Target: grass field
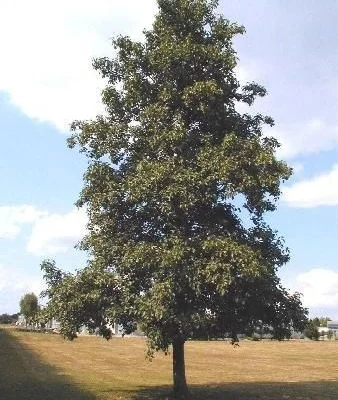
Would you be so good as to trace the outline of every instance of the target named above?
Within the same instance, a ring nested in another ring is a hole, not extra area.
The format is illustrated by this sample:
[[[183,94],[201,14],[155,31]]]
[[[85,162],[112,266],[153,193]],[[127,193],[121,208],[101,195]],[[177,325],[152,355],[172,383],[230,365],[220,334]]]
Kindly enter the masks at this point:
[[[97,337],[82,337],[73,342],[64,341],[59,335],[19,332],[13,329],[0,328],[0,399],[5,400],[142,400],[165,399],[168,395],[171,383],[171,357],[158,354],[152,362],[145,360],[145,343],[143,339],[135,338],[115,338],[108,342]],[[222,400],[285,400],[338,400],[338,342],[315,342],[305,341],[273,342],[269,341],[257,342],[242,341],[238,348],[233,348],[226,342],[188,342],[186,346],[186,357],[187,377],[194,399],[203,400],[213,399]]]

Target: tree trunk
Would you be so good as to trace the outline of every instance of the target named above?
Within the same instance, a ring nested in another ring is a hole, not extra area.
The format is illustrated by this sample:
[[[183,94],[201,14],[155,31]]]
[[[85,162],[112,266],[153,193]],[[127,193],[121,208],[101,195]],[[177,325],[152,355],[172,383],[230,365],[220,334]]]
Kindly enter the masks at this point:
[[[173,393],[175,399],[183,400],[189,398],[189,393],[186,381],[185,372],[184,342],[186,342],[181,338],[174,340],[173,345]]]

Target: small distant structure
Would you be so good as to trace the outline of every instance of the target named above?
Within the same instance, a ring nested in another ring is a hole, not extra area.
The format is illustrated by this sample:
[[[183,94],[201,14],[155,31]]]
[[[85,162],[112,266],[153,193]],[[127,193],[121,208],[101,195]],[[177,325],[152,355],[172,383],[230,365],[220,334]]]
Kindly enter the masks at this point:
[[[16,326],[23,328],[27,328],[35,330],[41,328],[47,332],[60,333],[61,327],[61,323],[57,319],[53,318],[47,321],[43,327],[43,328],[38,324],[30,325],[28,324],[24,315],[20,314],[18,317],[18,321],[16,322]],[[115,323],[106,326],[112,331],[113,336],[120,337],[145,337],[144,333],[139,329],[137,329],[133,332],[129,334],[125,334],[122,325]],[[93,334],[85,324],[79,328],[78,334],[83,335],[88,335]]]
[[[324,339],[329,337],[329,333],[331,333],[331,337],[334,339],[337,339],[338,337],[338,322],[337,320],[335,321],[327,321],[327,326],[325,327],[318,327],[318,331],[319,333]]]
[[[61,327],[60,321],[59,323],[54,317],[53,319],[49,320],[45,325],[45,329],[47,330],[51,330],[60,331]]]
[[[23,314],[19,314],[18,318],[15,324],[18,327],[22,328],[26,328],[30,329],[35,330],[40,328],[40,325],[37,323],[29,323]]]
[[[113,325],[109,325],[109,327],[111,330],[114,336],[119,337],[144,337],[145,335],[139,328],[129,334],[125,334],[123,329],[122,325],[119,324],[115,322]]]
[[[327,324],[327,329],[330,330],[335,331],[333,332],[338,333],[338,321],[328,321]]]
[[[25,327],[26,325],[26,319],[23,314],[20,314],[18,317],[18,319],[16,323],[16,327],[17,326]]]

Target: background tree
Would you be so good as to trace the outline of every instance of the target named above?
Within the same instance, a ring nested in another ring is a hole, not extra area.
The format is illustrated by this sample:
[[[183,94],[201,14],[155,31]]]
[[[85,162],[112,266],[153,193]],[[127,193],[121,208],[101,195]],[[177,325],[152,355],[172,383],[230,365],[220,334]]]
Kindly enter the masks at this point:
[[[23,314],[26,320],[26,325],[31,323],[38,312],[39,310],[38,300],[37,296],[33,293],[27,293],[21,298],[20,303],[20,313]]]
[[[12,314],[13,315],[5,313],[0,315],[0,324],[11,324],[17,321],[19,314],[20,313]]]
[[[241,103],[251,105],[257,96],[265,96],[266,90],[254,82],[241,87],[233,71],[238,62],[232,44],[233,36],[244,33],[244,28],[215,14],[217,1],[197,0],[158,0],[159,11],[151,30],[144,32],[146,40],[142,43],[121,36],[113,40],[115,58],[101,58],[94,61],[94,66],[108,82],[102,96],[107,113],[91,121],[75,121],[72,126],[74,133],[69,140],[69,147],[77,146],[88,158],[89,163],[78,205],[87,207],[89,217],[88,234],[81,243],[81,248],[89,252],[90,262],[83,272],[65,276],[52,264],[43,264],[50,297],[50,308],[66,322],[65,334],[73,338],[78,324],[87,322],[104,327],[108,321],[116,320],[129,332],[139,323],[147,336],[149,353],[159,350],[167,352],[172,345],[174,396],[185,398],[188,394],[185,375],[184,344],[188,338],[204,335],[211,337],[236,337],[237,333],[255,329],[258,325],[278,338],[286,337],[292,328],[303,329],[305,314],[298,294],[290,295],[281,285],[275,271],[290,258],[282,240],[264,221],[264,212],[275,210],[275,203],[280,194],[280,182],[287,179],[292,172],[285,163],[276,159],[277,140],[262,135],[263,124],[273,125],[272,118],[261,115],[240,114],[235,107]],[[89,295],[81,292],[81,280],[86,282]],[[74,297],[74,288],[80,288],[80,298]]]
[[[326,334],[327,334],[327,336],[328,340],[332,340],[334,338],[335,340],[335,332],[333,330],[329,329]]]
[[[318,331],[317,321],[316,321],[309,319],[305,327],[304,331],[304,335],[308,338],[312,340],[319,340],[320,334],[319,329]]]
[[[332,320],[330,319],[332,318],[326,317],[320,317],[319,320],[320,325],[318,326],[323,327],[327,327],[327,323]]]

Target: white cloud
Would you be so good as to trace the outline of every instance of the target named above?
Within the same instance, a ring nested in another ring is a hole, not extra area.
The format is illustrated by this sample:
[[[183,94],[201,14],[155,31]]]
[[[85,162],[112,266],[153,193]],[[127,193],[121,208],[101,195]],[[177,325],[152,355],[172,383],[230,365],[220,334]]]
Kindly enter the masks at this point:
[[[0,206],[0,238],[5,239],[12,239],[16,237],[20,232],[22,225],[27,224],[33,223],[46,214],[45,212],[37,210],[35,207],[28,205],[22,205],[20,206]]]
[[[27,251],[37,255],[47,255],[59,253],[64,253],[72,247],[83,237],[86,232],[87,216],[86,212],[82,209],[75,209],[67,214],[62,215],[58,214],[49,215],[36,221],[33,227],[32,232],[27,245]]]
[[[315,268],[300,274],[296,278],[297,290],[303,294],[303,302],[305,306],[310,308],[311,313],[315,315],[315,310],[327,310],[328,314],[330,312],[338,313],[338,272],[330,269],[322,268]]]
[[[2,265],[0,265],[0,313],[13,313],[19,311],[19,302],[21,297],[26,293],[34,292],[38,297],[40,293],[43,290],[44,286],[42,279],[43,278],[33,277],[30,271],[22,271]]]
[[[235,68],[234,70],[237,78],[238,80],[241,84],[242,85],[257,78],[258,77],[253,77],[253,72],[251,71],[247,68],[243,66],[238,64]]]
[[[291,166],[293,170],[293,173],[296,174],[301,173],[304,169],[304,165],[302,163],[296,162],[297,163],[292,163]]]
[[[335,164],[331,170],[331,171],[316,176],[311,179],[303,180],[283,189],[282,199],[290,206],[307,208],[326,205],[338,205],[338,164]]]
[[[17,237],[24,225],[31,225],[31,233],[27,245],[27,250],[31,253],[41,255],[55,254],[60,252],[63,253],[67,251],[72,247],[82,238],[86,231],[87,215],[83,209],[74,209],[66,214],[51,214],[45,211],[39,210],[33,206],[29,205],[21,205],[17,206],[0,206],[0,239],[13,239]]]
[[[61,130],[67,131],[71,120],[91,118],[102,111],[99,94],[103,83],[91,66],[92,57],[112,55],[111,37],[119,33],[128,34],[134,38],[139,38],[143,27],[150,27],[156,8],[156,0],[98,0],[94,2],[89,0],[60,0],[56,2],[50,2],[43,0],[32,0],[28,2],[20,0],[1,0],[0,5],[0,52],[1,56],[0,71],[0,90],[7,93],[11,102],[30,118],[50,122]]]
[[[338,147],[338,126],[330,125],[321,120],[316,118],[311,120],[304,124],[298,124],[294,126],[287,127],[282,130],[272,128],[265,131],[266,136],[273,136],[277,138],[282,145],[278,152],[278,156],[282,158],[293,158],[300,155],[315,154],[323,151],[327,151],[335,149]]]
[[[27,273],[21,272],[12,268],[6,267],[0,264],[0,292],[1,292],[10,288],[13,290],[18,290],[26,292],[30,291],[35,293],[38,295],[42,289],[43,284],[41,279],[36,278],[32,278],[28,270]]]

